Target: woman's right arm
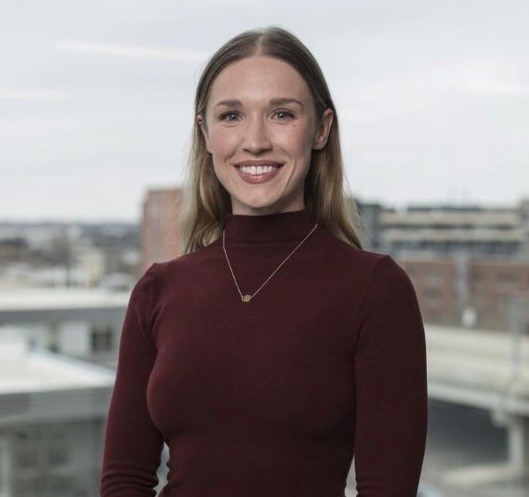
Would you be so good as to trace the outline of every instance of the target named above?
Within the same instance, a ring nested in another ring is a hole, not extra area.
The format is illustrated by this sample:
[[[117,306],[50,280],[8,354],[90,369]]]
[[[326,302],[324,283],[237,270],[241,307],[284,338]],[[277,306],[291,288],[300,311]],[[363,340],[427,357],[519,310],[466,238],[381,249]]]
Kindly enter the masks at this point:
[[[163,445],[163,437],[153,423],[147,408],[146,397],[147,382],[156,357],[157,351],[151,335],[152,297],[156,264],[152,264],[136,283],[131,293],[121,333],[117,370],[106,423],[100,489],[101,497],[154,497],[156,493],[154,489],[158,483],[157,472],[160,462]]]

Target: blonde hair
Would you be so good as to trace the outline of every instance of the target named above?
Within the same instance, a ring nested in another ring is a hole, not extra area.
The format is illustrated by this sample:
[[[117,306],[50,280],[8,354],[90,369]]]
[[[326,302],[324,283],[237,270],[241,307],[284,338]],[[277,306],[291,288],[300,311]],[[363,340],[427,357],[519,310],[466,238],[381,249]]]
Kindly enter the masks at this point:
[[[310,168],[305,180],[304,191],[305,205],[316,221],[342,240],[361,250],[360,217],[351,193],[346,198],[343,191],[344,169],[339,136],[338,116],[323,74],[315,58],[300,40],[285,29],[278,26],[268,26],[247,31],[235,36],[218,49],[208,61],[199,79],[195,99],[195,120],[193,128],[180,216],[180,231],[183,254],[197,251],[221,236],[224,226],[226,213],[231,211],[231,197],[215,175],[211,156],[207,150],[205,140],[196,117],[205,114],[210,87],[215,78],[228,64],[255,55],[264,55],[281,59],[296,69],[306,82],[313,96],[317,124],[326,108],[332,109],[334,117],[326,145],[321,149],[313,150]]]

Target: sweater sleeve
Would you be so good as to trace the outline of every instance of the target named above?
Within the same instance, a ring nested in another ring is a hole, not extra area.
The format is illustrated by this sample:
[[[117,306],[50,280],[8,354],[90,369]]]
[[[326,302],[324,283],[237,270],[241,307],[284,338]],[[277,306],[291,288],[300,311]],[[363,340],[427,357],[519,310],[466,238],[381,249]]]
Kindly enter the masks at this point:
[[[402,267],[389,255],[383,255],[376,264],[366,291],[360,313],[355,358],[356,401],[355,450],[354,457],[357,497],[416,497],[422,466],[426,443],[428,420],[428,404],[425,332],[417,297],[411,280]]]
[[[153,423],[148,411],[146,401],[146,388],[157,350],[151,336],[152,289],[156,264],[152,264],[136,283],[131,292],[121,332],[117,369],[106,423],[100,486],[101,497],[153,497],[156,493],[154,489],[158,483],[157,472],[160,462],[164,439]]]

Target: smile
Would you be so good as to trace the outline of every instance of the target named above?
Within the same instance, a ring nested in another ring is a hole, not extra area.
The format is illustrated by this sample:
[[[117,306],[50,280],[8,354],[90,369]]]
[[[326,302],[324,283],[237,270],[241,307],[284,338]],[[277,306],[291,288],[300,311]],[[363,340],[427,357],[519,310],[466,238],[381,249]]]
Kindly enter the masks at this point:
[[[267,164],[256,166],[244,165],[236,166],[239,176],[246,182],[252,184],[258,184],[268,182],[278,175],[279,171],[284,164]]]

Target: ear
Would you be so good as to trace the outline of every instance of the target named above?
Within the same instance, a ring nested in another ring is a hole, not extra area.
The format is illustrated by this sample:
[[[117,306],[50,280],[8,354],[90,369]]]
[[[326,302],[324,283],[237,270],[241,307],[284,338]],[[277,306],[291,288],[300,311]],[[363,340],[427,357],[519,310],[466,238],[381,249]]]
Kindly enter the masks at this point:
[[[327,108],[324,112],[321,118],[320,125],[316,131],[312,145],[313,149],[322,149],[326,145],[332,124],[334,115],[332,109]]]
[[[205,139],[206,144],[206,148],[209,154],[210,152],[211,154],[211,147],[208,134],[206,123],[202,115],[198,114],[196,118],[198,124]]]

